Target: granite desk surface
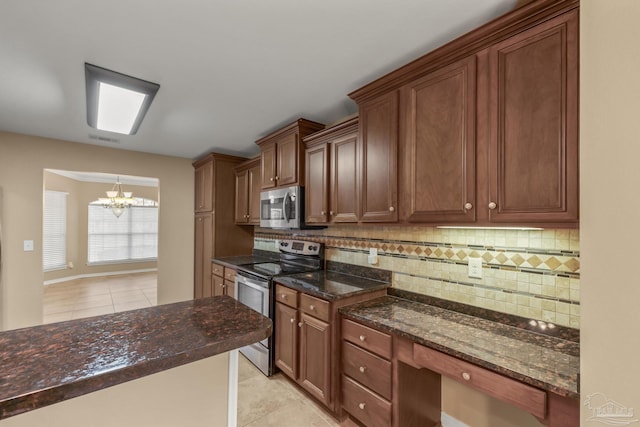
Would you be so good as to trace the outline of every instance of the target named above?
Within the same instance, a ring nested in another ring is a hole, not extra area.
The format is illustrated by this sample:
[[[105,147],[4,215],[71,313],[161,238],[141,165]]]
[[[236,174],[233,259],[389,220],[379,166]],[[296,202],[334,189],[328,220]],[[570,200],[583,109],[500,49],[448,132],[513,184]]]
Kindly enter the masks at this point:
[[[272,333],[272,324],[270,319],[227,296],[220,296],[170,304],[94,317],[0,332],[0,420],[25,412],[222,353],[262,340]]]
[[[579,370],[579,343],[537,333],[515,327],[418,302],[391,296],[385,296],[365,302],[341,308],[340,312],[343,316],[380,330],[405,337],[415,342],[531,385],[566,397],[579,398],[578,374]]]
[[[275,281],[293,289],[327,300],[335,300],[369,292],[388,288],[390,284],[385,282],[349,275],[331,271],[316,271],[276,277]]]

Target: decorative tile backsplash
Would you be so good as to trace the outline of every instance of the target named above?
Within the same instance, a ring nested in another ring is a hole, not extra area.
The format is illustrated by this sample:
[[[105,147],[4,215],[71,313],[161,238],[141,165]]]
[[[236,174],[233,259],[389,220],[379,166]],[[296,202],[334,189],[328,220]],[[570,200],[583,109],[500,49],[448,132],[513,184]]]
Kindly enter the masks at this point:
[[[325,243],[327,260],[357,265],[368,266],[367,257],[370,248],[378,248],[378,267],[393,272],[393,287],[484,308],[535,319],[579,329],[580,314],[579,291],[580,264],[579,255],[579,230],[442,229],[430,227],[389,227],[345,226],[316,230],[285,231],[256,228],[254,249],[276,251],[275,240],[292,237]],[[483,279],[469,278],[467,264],[470,257],[483,259]]]

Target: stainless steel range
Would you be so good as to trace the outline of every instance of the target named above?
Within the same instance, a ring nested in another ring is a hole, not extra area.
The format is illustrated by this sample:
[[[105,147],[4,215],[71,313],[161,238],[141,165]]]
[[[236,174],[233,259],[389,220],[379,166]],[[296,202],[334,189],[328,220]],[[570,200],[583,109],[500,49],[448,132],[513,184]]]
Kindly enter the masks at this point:
[[[311,242],[295,240],[282,240],[277,243],[280,251],[280,259],[276,261],[242,265],[238,266],[236,277],[235,296],[237,300],[268,317],[274,321],[275,305],[273,277],[319,270],[323,269],[324,255],[324,249],[322,244]],[[270,376],[274,371],[274,347],[275,339],[273,333],[270,337],[258,343],[241,348],[240,351],[260,369],[265,375]]]

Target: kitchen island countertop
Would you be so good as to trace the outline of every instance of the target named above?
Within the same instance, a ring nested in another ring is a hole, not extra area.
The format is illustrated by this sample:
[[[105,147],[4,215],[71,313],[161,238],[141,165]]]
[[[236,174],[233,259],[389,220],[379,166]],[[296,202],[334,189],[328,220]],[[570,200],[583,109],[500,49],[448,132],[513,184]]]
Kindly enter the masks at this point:
[[[49,405],[242,347],[268,337],[272,331],[272,321],[229,297],[222,296],[194,300],[94,317],[0,332],[0,420],[5,418]]]

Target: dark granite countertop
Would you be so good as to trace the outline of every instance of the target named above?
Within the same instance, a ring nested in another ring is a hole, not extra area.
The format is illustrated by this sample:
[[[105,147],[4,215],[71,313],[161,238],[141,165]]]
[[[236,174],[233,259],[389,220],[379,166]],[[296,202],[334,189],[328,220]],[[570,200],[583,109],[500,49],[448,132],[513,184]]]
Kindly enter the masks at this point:
[[[378,329],[405,337],[413,341],[542,389],[572,398],[579,398],[579,393],[577,377],[579,372],[579,343],[536,333],[519,328],[418,302],[390,296],[386,296],[362,303],[341,308],[340,313],[344,316]]]
[[[275,278],[276,282],[288,287],[328,300],[335,300],[359,294],[388,288],[391,285],[388,283],[331,271],[317,271],[285,276]]]
[[[272,325],[269,319],[227,296],[207,298],[100,316],[1,332],[0,337],[0,420],[5,418],[202,359],[222,353],[262,340],[272,333]]]

